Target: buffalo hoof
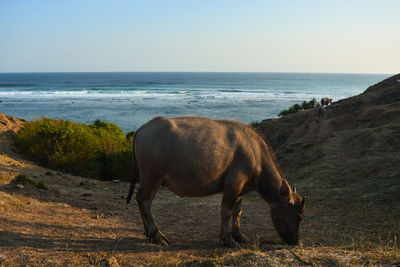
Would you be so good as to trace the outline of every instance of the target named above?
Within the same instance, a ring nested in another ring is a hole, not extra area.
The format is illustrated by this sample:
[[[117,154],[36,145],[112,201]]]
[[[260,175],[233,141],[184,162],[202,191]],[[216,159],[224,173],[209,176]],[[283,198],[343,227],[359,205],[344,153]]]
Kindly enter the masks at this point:
[[[229,247],[227,248],[239,249],[241,248],[240,245],[229,236],[229,237],[222,238],[221,241],[222,242],[224,246]]]
[[[234,240],[240,243],[248,243],[249,240],[248,239],[240,230],[238,231],[234,231],[232,232],[232,236]]]
[[[168,240],[167,239],[164,234],[163,234],[158,230],[157,230],[154,235],[150,238],[150,240],[152,243],[159,244],[163,246],[168,246],[169,244]]]

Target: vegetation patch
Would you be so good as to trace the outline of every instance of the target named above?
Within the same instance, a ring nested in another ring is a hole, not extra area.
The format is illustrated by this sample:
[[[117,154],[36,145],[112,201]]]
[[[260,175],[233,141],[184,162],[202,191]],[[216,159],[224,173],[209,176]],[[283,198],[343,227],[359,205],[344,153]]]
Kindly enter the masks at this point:
[[[261,123],[258,121],[252,121],[251,123],[250,121],[250,126],[254,128],[255,129],[257,129],[257,126],[258,128]]]
[[[279,116],[284,116],[291,113],[295,113],[300,110],[303,110],[315,108],[319,107],[320,105],[315,98],[313,98],[309,101],[304,100],[301,104],[296,103],[287,109],[281,111],[278,115]]]
[[[48,190],[49,190],[47,186],[41,181],[38,182],[31,178],[27,175],[23,174],[18,174],[11,182],[11,183],[16,184],[27,185],[31,185],[39,189]]]
[[[131,132],[126,137],[123,132],[116,124],[104,122],[100,120],[96,120],[93,124],[79,124],[72,121],[59,119],[44,118],[28,121],[24,126],[17,134],[15,138],[16,143],[20,150],[31,159],[46,167],[78,175],[97,179],[108,180],[117,179],[124,180],[128,180],[131,169],[131,156],[133,135]]]

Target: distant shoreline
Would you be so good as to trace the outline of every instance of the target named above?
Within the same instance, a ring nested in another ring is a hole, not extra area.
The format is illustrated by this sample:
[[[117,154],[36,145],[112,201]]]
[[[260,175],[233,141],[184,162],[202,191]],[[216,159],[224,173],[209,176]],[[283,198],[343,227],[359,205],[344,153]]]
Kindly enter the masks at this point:
[[[394,73],[361,73],[354,72],[356,73],[336,72],[293,72],[289,71],[285,72],[275,72],[253,71],[247,71],[243,72],[235,71],[25,71],[17,72],[0,72],[0,76],[2,74],[49,74],[53,73],[57,74],[70,73],[74,74],[77,73],[81,73],[85,74],[90,73],[168,73],[206,73],[204,74],[211,73],[216,73],[220,74],[227,73],[238,73],[247,74],[245,73],[254,74],[261,73],[282,74],[331,74],[335,75],[336,74],[345,75],[347,74],[352,75],[356,74],[357,75],[387,75],[391,76],[396,74]]]
[[[28,120],[43,116],[73,120],[79,123],[92,123],[97,119],[117,123],[126,133],[136,128],[155,116],[175,117],[189,114],[213,118],[227,118],[249,123],[267,118],[276,118],[278,113],[296,103],[327,97],[337,100],[360,94],[371,85],[389,76],[380,74],[329,74],[289,73],[189,72],[178,73],[172,72],[72,72],[65,73],[53,72],[51,73],[26,73],[0,74],[0,100],[4,101],[0,104],[1,112]]]

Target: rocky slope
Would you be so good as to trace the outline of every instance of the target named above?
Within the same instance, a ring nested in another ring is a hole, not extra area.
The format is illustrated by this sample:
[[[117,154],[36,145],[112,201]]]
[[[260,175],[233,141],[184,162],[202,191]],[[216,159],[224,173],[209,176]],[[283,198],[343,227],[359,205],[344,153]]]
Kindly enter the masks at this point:
[[[399,209],[400,195],[400,73],[370,87],[362,94],[336,102],[327,108],[323,117],[318,119],[318,111],[314,109],[291,114],[279,119],[270,119],[262,121],[258,127],[258,131],[269,141],[275,151],[283,171],[289,180],[301,186],[306,193],[316,200],[330,198],[335,199],[344,197],[350,201],[363,201],[392,206]]]

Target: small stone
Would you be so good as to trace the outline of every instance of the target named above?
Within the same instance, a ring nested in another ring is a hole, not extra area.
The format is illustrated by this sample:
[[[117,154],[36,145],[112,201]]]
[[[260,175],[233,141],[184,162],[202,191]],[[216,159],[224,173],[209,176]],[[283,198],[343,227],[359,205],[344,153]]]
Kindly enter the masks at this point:
[[[44,173],[46,174],[44,175],[50,176],[54,175],[54,173],[49,171],[48,171]]]
[[[83,181],[81,181],[78,186],[80,187],[81,186],[85,185],[85,182]]]
[[[117,179],[116,180],[112,180],[113,183],[119,183],[121,181]]]
[[[87,197],[91,197],[92,195],[92,193],[85,193],[83,194],[82,195],[82,196]]]
[[[16,186],[14,187],[21,189],[25,188],[24,187],[24,186],[20,184],[16,184]]]

